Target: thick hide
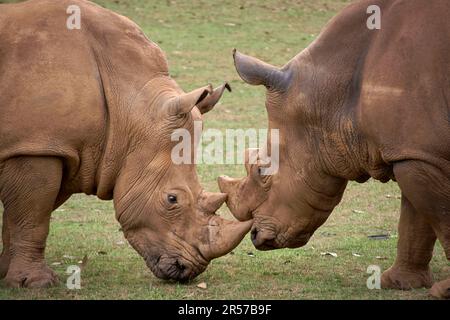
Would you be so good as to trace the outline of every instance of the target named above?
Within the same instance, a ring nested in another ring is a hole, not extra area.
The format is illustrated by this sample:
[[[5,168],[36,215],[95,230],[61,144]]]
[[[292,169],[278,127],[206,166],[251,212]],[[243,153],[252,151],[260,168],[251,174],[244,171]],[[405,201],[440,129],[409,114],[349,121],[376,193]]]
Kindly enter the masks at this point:
[[[266,107],[269,119],[269,129],[280,129],[280,152],[279,171],[272,176],[263,176],[257,164],[246,164],[248,176],[242,179],[219,178],[219,186],[228,196],[227,205],[240,221],[253,218],[252,239],[256,247],[263,250],[287,247],[295,248],[304,245],[319,226],[323,224],[340,200],[348,180],[363,182],[370,178],[386,182],[392,179],[397,181],[402,191],[402,203],[399,227],[398,255],[395,264],[382,275],[382,287],[402,289],[429,287],[433,284],[429,266],[436,238],[442,243],[446,256],[450,259],[450,43],[450,3],[446,0],[363,0],[349,6],[331,20],[313,43],[280,69],[236,51],[234,55],[235,66],[242,79],[252,85],[265,85],[267,89]],[[370,5],[378,5],[381,9],[381,30],[368,30],[366,23],[369,16],[366,11]],[[439,297],[450,297],[450,280],[435,283],[430,293]]]

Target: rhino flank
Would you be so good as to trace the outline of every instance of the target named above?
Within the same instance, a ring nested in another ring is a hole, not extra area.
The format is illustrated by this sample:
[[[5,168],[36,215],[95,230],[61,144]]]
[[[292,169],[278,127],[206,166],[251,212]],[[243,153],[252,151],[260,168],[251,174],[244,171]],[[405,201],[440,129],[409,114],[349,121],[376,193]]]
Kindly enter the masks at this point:
[[[280,139],[279,172],[270,176],[261,174],[265,159],[258,159],[251,150],[247,152],[247,158],[254,156],[259,160],[246,163],[248,177],[241,179],[219,178],[220,191],[228,193],[227,204],[234,215],[241,220],[253,218],[252,241],[258,249],[266,250],[286,247],[295,248],[305,245],[316,229],[323,224],[340,201],[348,180],[363,182],[371,178],[386,182],[392,179],[398,182],[402,196],[397,259],[392,267],[383,273],[381,281],[384,288],[408,289],[433,286],[429,265],[437,238],[441,243],[447,256],[450,260],[450,48],[450,6],[447,0],[424,1],[420,0],[364,0],[351,5],[330,21],[316,40],[281,69],[238,52],[234,53],[235,66],[242,79],[251,85],[265,85],[267,89],[266,105],[270,129],[279,129]],[[379,5],[382,13],[381,30],[370,30],[366,27],[367,9],[371,5]],[[434,284],[430,293],[439,297],[450,297],[450,278]],[[257,154],[266,154],[271,149],[269,144],[266,151]]]
[[[2,237],[3,251],[0,257],[0,277],[13,287],[46,287],[57,282],[56,274],[45,264],[44,255],[51,212],[75,193],[95,194],[101,199],[113,199],[117,218],[128,241],[145,260],[148,266],[156,276],[165,279],[188,280],[203,272],[211,259],[226,254],[236,246],[251,227],[251,222],[232,222],[221,219],[215,213],[225,200],[226,194],[204,192],[199,182],[194,165],[174,165],[171,160],[172,141],[171,134],[177,127],[193,131],[194,120],[201,120],[201,114],[212,109],[220,98],[227,84],[213,90],[209,85],[185,94],[169,75],[166,58],[158,46],[146,38],[140,29],[128,19],[86,1],[55,1],[45,0],[0,6],[0,199],[4,205]],[[81,8],[81,30],[66,29],[67,7],[76,4]]]

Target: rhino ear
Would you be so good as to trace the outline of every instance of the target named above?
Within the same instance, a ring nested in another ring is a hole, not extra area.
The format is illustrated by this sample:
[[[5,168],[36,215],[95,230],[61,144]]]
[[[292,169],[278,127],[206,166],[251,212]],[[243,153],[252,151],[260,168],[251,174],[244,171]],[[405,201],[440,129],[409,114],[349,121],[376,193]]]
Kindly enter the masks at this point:
[[[204,99],[198,104],[197,103],[197,107],[201,113],[202,114],[206,113],[213,109],[214,107],[221,98],[226,88],[230,93],[232,91],[230,85],[227,83],[225,83],[221,86],[216,88],[209,96]]]
[[[289,86],[291,78],[291,72],[288,70],[282,70],[278,68],[253,57],[245,55],[234,49],[233,51],[234,65],[240,77],[247,83],[253,85],[263,85],[270,89],[281,91],[285,91]]]
[[[211,84],[204,87],[196,89],[188,93],[182,94],[178,96],[171,99],[165,103],[165,107],[170,115],[177,116],[181,116],[186,114],[190,112],[193,108],[204,100],[207,96],[213,92]]]

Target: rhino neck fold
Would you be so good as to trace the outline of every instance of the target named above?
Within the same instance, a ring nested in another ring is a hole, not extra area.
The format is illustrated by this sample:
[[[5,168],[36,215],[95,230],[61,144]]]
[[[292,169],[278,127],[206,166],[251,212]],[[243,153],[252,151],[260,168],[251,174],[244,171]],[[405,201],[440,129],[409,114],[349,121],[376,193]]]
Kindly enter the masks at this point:
[[[128,156],[137,146],[140,135],[139,130],[145,126],[143,122],[145,118],[157,113],[156,107],[167,97],[175,94],[179,89],[171,79],[165,74],[154,74],[153,77],[137,72],[135,76],[127,82],[116,78],[114,68],[108,60],[104,58],[97,60],[101,83],[105,100],[106,116],[106,131],[101,160],[97,168],[96,179],[97,190],[96,195],[101,199],[109,200],[113,198],[115,185]]]
[[[320,153],[317,157],[318,166],[327,174],[349,180],[365,181],[373,171],[376,162],[380,159],[379,152],[368,143],[359,125],[360,98],[362,83],[362,77],[366,61],[366,57],[376,33],[366,27],[367,16],[365,12],[366,6],[362,4],[348,7],[344,14],[338,16],[331,21],[317,39],[306,49],[289,62],[294,68],[298,68],[298,74],[303,78],[307,73],[306,88],[301,87],[314,109],[314,119],[312,125],[315,131],[310,133],[312,144],[319,147]]]

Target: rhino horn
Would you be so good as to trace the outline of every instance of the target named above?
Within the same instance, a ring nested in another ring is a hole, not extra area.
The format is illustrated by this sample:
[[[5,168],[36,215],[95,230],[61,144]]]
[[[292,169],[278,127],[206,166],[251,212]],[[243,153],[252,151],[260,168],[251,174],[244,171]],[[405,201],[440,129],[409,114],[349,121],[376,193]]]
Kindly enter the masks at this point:
[[[193,108],[204,100],[209,94],[213,93],[213,90],[211,84],[194,90],[188,93],[185,93],[178,96],[172,98],[166,102],[165,107],[168,111],[170,115],[180,116],[189,113]]]
[[[209,214],[215,213],[222,205],[226,200],[227,198],[227,194],[223,193],[202,192],[199,198],[198,203],[199,209],[203,212]]]
[[[280,69],[253,57],[241,53],[234,49],[233,51],[234,65],[240,77],[247,83],[253,85],[264,85],[268,89],[279,91],[284,91],[288,88],[291,81],[292,72],[287,69]]]
[[[224,84],[214,89],[214,91],[197,105],[197,107],[201,113],[202,114],[206,113],[213,109],[213,108],[221,98],[226,88],[230,93],[232,91],[230,86],[228,83],[224,83]]]
[[[208,242],[200,246],[199,250],[206,259],[213,259],[225,255],[237,246],[248,232],[253,224],[253,220],[242,222],[226,220],[214,215],[210,220],[208,227]]]
[[[218,181],[220,191],[225,193],[228,195],[227,200],[227,205],[231,212],[234,217],[240,221],[247,221],[252,219],[252,213],[249,211],[247,206],[243,203],[239,201],[239,195],[241,191],[241,187],[244,182],[245,184],[245,178],[237,179],[231,178],[227,176],[219,176]]]

